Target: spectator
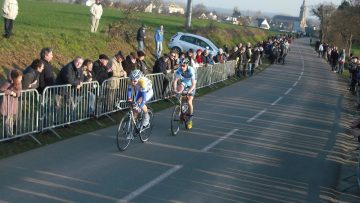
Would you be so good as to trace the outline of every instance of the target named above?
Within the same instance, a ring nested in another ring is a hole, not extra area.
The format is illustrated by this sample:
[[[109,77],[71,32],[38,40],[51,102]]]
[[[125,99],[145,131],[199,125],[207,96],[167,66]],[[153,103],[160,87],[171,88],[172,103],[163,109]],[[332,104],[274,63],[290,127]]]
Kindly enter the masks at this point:
[[[98,27],[100,19],[102,15],[103,11],[102,4],[101,6],[100,0],[96,0],[94,4],[92,5],[90,9],[91,17],[91,32],[93,33],[97,32]]]
[[[231,53],[229,55],[228,59],[229,61],[236,60],[237,60],[239,53],[240,50],[239,50],[237,46],[235,46]]]
[[[5,38],[9,38],[12,34],[13,25],[13,21],[14,21],[18,14],[18,4],[17,0],[4,0],[2,11],[3,9],[4,25],[5,31],[4,36]]]
[[[112,77],[120,78],[125,77],[127,77],[127,74],[122,65],[122,63],[125,59],[124,55],[123,55],[122,51],[120,51],[112,58],[111,62],[112,66]]]
[[[339,54],[337,48],[338,47],[334,47],[334,48],[331,52],[331,59],[332,71],[337,72],[338,67],[337,67],[339,59]]]
[[[168,55],[164,55],[164,56],[160,58],[155,61],[155,64],[153,68],[153,73],[162,73],[166,72],[167,69],[168,71],[168,65],[169,57]]]
[[[99,59],[94,62],[93,65],[93,71],[94,75],[93,77],[99,82],[100,86],[104,81],[112,76],[112,69],[108,67],[109,59],[109,57],[108,56],[104,54],[100,54],[99,57]]]
[[[214,53],[212,52],[210,54],[209,52],[209,57],[208,61],[209,59],[208,64],[214,65],[215,64],[214,57]]]
[[[177,52],[173,50],[172,49],[169,53],[168,68],[169,69],[173,72],[174,72],[174,70],[178,67],[176,67],[178,63],[179,65],[179,56]]]
[[[131,52],[122,63],[123,67],[129,77],[130,72],[136,69],[138,69],[137,58],[137,54],[135,52]]]
[[[35,59],[30,66],[25,69],[23,73],[22,88],[22,90],[33,89],[34,89],[38,88],[39,84],[39,76],[42,71],[43,71],[44,67],[44,62],[39,59]]]
[[[196,55],[196,61],[199,65],[202,64],[203,64],[202,55],[202,50],[200,49],[198,49]]]
[[[112,75],[111,80],[107,87],[108,89],[107,98],[105,98],[105,99],[107,103],[106,108],[107,106],[107,112],[113,111],[115,107],[115,102],[116,100],[119,96],[121,89],[120,83],[120,79],[118,78],[123,78],[127,76],[127,74],[123,68],[122,63],[124,61],[124,57],[122,52],[120,51],[113,57],[112,62]]]
[[[40,53],[40,57],[44,64],[44,69],[41,73],[39,77],[39,85],[38,90],[41,95],[42,93],[45,88],[45,87],[52,86],[55,84],[55,78],[53,68],[51,64],[49,63],[52,61],[53,57],[53,51],[49,48],[43,48]]]
[[[93,61],[89,59],[85,59],[83,63],[83,69],[82,67],[83,73],[82,72],[83,79],[82,77],[82,82],[91,82],[93,79]]]
[[[224,52],[223,49],[219,48],[218,53],[214,58],[214,61],[217,63],[225,63],[226,61],[226,57]]]
[[[13,137],[15,133],[14,132],[14,123],[16,119],[16,115],[18,110],[18,99],[21,95],[22,85],[22,73],[18,70],[12,70],[9,76],[8,81],[0,85],[0,92],[5,94],[4,95],[0,101],[0,113],[3,117],[4,115],[5,123],[5,137]]]
[[[89,59],[85,59],[83,63],[83,69],[82,67],[83,72],[82,77],[83,75],[82,82],[89,82],[93,81],[93,71],[92,73],[93,65],[93,61]],[[88,116],[91,117],[95,115],[95,104],[96,98],[95,94],[91,91],[88,91],[87,94],[88,94],[89,102],[88,112]]]
[[[144,49],[144,40],[146,37],[146,29],[144,24],[142,24],[142,26],[138,29],[137,34],[138,50],[139,52],[140,50],[143,51]],[[129,73],[128,74],[129,76]]]
[[[144,75],[146,75],[148,72],[148,67],[145,61],[145,59],[146,55],[144,51],[138,51],[137,54],[138,58],[137,59],[137,68],[141,70]]]
[[[250,42],[246,48],[245,55],[245,66],[248,71],[249,71],[249,75],[251,76],[253,72],[252,71],[252,54],[253,56],[252,52]]]
[[[155,38],[156,49],[155,51],[156,55],[156,59],[159,59],[163,50],[163,43],[162,45],[164,37],[163,25],[162,25],[155,31],[154,40]]]
[[[60,71],[56,80],[56,83],[60,85],[70,84],[78,89],[82,86],[82,79],[81,74],[82,74],[79,69],[81,68],[84,61],[83,58],[79,57],[76,57],[75,59],[63,67]]]
[[[346,60],[346,56],[345,49],[341,49],[343,50],[341,51],[339,56],[338,63],[339,68],[337,72],[338,73],[342,74],[344,69],[344,65]]]
[[[318,51],[320,59],[323,55],[324,47],[324,45],[322,43],[319,45]]]
[[[214,61],[210,59],[209,51],[206,49],[205,49],[202,55],[202,62],[206,65],[204,66],[210,65],[214,65]]]
[[[187,52],[186,56],[185,57],[189,59],[190,63],[189,66],[190,66],[194,67],[195,63],[194,65],[193,59],[194,55],[195,55],[194,50],[190,48]]]

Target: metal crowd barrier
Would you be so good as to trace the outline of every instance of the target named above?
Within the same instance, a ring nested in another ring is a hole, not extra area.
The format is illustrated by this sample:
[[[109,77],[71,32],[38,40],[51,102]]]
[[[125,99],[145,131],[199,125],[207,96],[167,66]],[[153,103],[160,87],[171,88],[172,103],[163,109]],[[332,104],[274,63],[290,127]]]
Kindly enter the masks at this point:
[[[97,81],[83,83],[82,87],[78,89],[70,85],[62,85],[46,87],[41,97],[36,90],[30,90],[22,91],[22,94],[18,101],[18,106],[16,114],[5,114],[0,116],[0,128],[1,132],[0,137],[0,142],[22,136],[29,135],[38,142],[32,135],[32,134],[46,130],[53,130],[54,128],[89,119],[94,116],[103,116],[120,110],[127,107],[125,103],[120,103],[120,100],[127,100],[127,82],[128,78],[111,78],[103,82],[101,87]],[[203,67],[199,67],[196,72],[197,82],[197,90],[225,80],[230,76],[235,75],[235,61],[230,61],[224,64],[216,64],[212,66]],[[150,102],[156,102],[170,96],[172,83],[174,76],[173,72],[166,75],[161,73],[157,74],[150,74],[146,76],[153,82],[154,96]],[[10,108],[9,104],[4,93],[0,93],[0,107]]]
[[[97,98],[96,115],[97,117],[105,115],[121,110],[120,108],[126,108],[126,104],[124,103],[119,103],[120,100],[126,100],[127,98],[127,90],[128,78],[112,78],[105,80],[102,84],[100,88],[99,95]]]
[[[3,92],[0,95],[1,120],[0,127],[1,131],[0,138],[0,142],[19,137],[29,135],[37,141],[32,135],[33,134],[38,132],[39,118],[39,95],[37,90],[26,90],[21,92],[21,96],[17,99],[18,103],[10,101],[9,96],[5,96]]]
[[[95,115],[96,105],[96,101],[99,95],[99,86],[98,82],[95,81],[83,83],[82,87],[78,89],[70,85],[61,85],[46,87],[44,90],[41,103],[40,131],[43,130],[47,130],[77,122],[89,119]]]

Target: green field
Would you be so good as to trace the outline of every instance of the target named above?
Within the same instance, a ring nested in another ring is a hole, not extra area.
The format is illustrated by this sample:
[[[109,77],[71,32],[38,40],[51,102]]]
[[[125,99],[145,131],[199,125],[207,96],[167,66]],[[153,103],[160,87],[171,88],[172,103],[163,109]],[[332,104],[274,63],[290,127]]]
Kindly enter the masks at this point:
[[[160,24],[164,25],[165,33],[165,40],[164,47],[167,52],[167,43],[171,36],[179,31],[184,31],[185,17],[154,14],[136,13],[132,13],[128,15],[123,11],[115,9],[109,9],[105,8],[99,27],[99,32],[95,34],[90,33],[90,20],[89,7],[81,5],[54,3],[47,1],[25,0],[19,0],[19,14],[17,18],[14,22],[14,35],[10,39],[0,38],[0,63],[2,74],[6,69],[13,68],[23,68],[30,64],[33,59],[37,58],[40,50],[44,47],[50,47],[54,49],[54,57],[53,65],[58,68],[70,61],[74,57],[79,55],[88,58],[95,59],[99,53],[104,53],[111,56],[119,50],[123,50],[126,54],[135,50],[136,43],[135,38],[136,31],[143,22],[149,28],[147,34],[148,39],[145,42],[147,46],[146,52],[148,56],[147,60],[149,64],[153,64],[154,59],[153,55],[154,51],[153,32]],[[227,24],[214,23],[210,25],[210,21],[198,20],[193,20],[193,27],[190,32],[197,33],[209,38],[218,46],[222,46],[226,44],[230,47],[239,42],[254,42],[264,39],[269,35],[273,35],[275,33],[255,28],[244,27]],[[121,22],[120,31],[126,30],[130,34],[130,38],[111,36],[108,31],[109,25],[117,22]],[[2,29],[3,27],[3,21],[0,22]]]

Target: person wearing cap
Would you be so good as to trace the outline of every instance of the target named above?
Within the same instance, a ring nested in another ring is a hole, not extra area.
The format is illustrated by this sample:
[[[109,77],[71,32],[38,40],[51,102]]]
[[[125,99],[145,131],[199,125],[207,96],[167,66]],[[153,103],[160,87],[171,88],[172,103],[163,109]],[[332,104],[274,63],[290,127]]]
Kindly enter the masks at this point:
[[[108,56],[104,54],[100,54],[98,60],[96,60],[93,64],[93,68],[94,78],[99,82],[100,86],[103,82],[104,81],[112,76],[112,69],[108,67],[109,58]]]
[[[128,76],[130,73],[130,72],[136,69],[138,69],[137,56],[138,55],[134,52],[131,52],[122,63],[123,67],[127,74]]]
[[[125,77],[127,77],[127,74],[122,65],[122,63],[125,59],[124,55],[123,55],[122,51],[117,52],[111,61],[112,77],[120,78]]]
[[[144,51],[137,51],[137,68],[141,70],[144,75],[146,75],[148,72],[148,67],[145,61],[145,59],[146,55]]]
[[[155,54],[156,52],[156,59],[159,59],[163,50],[163,35],[164,37],[163,25],[161,25],[155,32],[154,36],[156,47]]]
[[[187,94],[188,103],[189,107],[188,114],[188,121],[185,126],[189,129],[191,129],[193,125],[193,114],[194,110],[193,105],[193,99],[195,95],[196,87],[196,81],[195,70],[193,67],[189,66],[190,60],[186,58],[181,62],[181,66],[176,70],[175,74],[175,78],[173,82],[173,90],[178,94],[186,92]]]

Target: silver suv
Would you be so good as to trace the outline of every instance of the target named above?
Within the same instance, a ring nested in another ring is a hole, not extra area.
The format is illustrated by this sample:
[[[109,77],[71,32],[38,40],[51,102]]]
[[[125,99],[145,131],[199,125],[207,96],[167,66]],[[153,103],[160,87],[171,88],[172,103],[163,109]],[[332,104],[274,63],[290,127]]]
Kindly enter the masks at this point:
[[[171,39],[168,45],[169,49],[175,50],[179,53],[189,51],[187,50],[192,49],[195,51],[199,49],[203,50],[208,49],[210,53],[214,53],[212,54],[216,55],[218,51],[218,48],[211,41],[206,38],[202,37],[198,35],[187,33],[177,32]]]

